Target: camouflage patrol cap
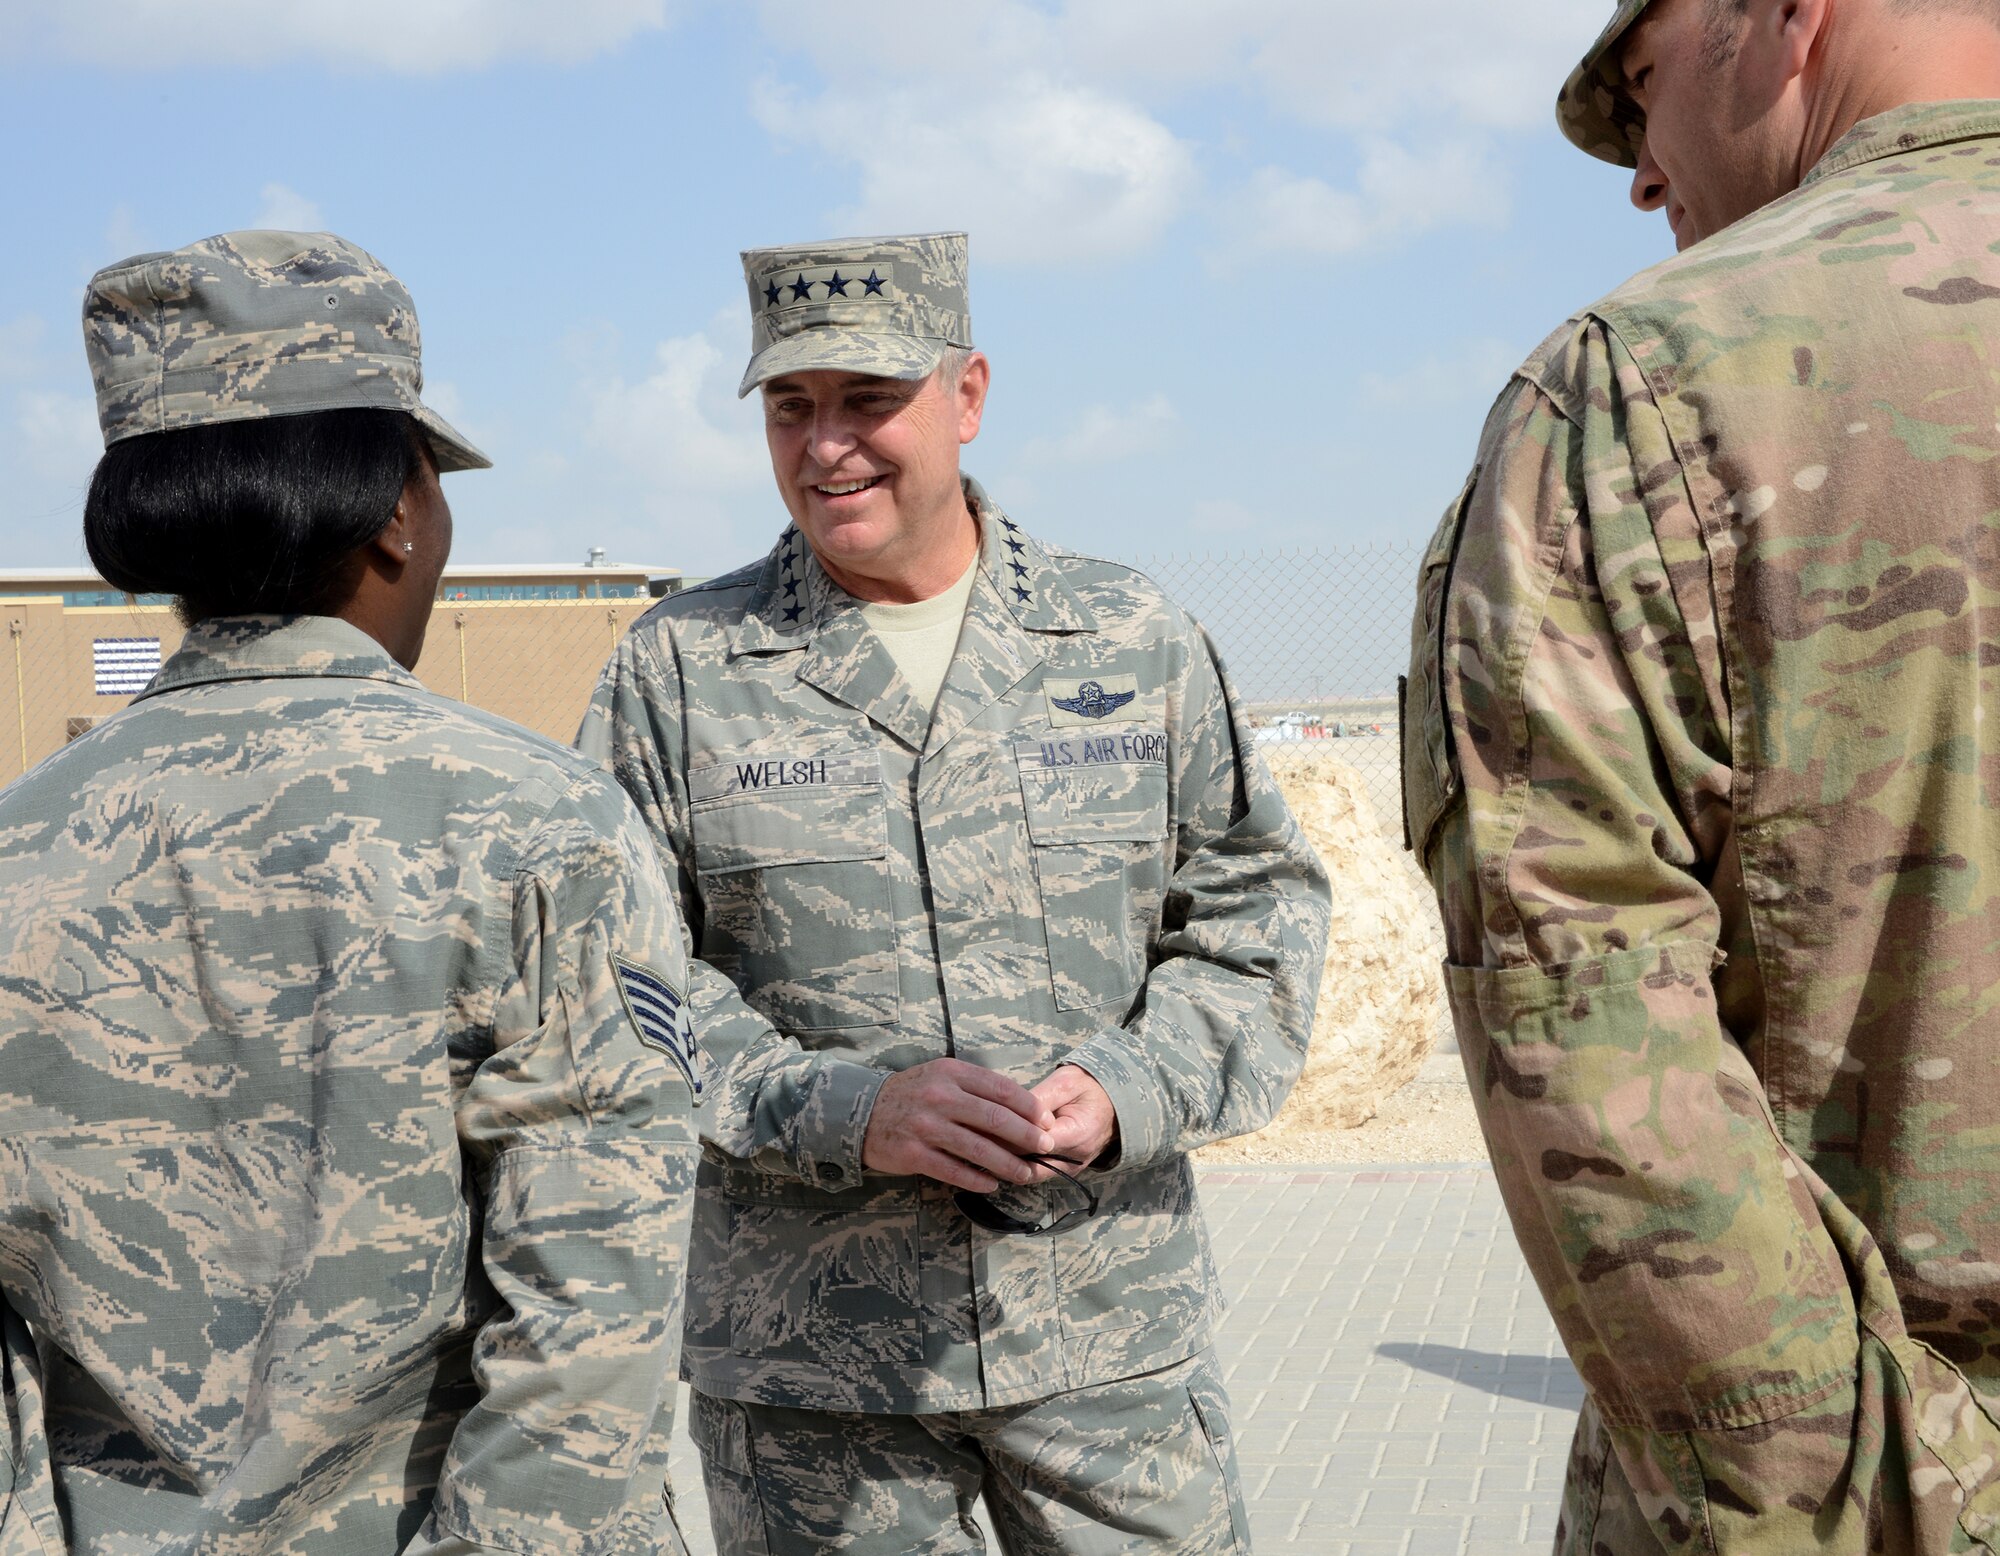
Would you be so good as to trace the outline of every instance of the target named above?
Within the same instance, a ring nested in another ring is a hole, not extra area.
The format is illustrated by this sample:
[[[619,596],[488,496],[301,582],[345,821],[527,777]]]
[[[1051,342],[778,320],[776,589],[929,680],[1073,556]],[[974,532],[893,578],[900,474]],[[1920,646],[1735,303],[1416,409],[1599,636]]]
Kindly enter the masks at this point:
[[[833,369],[904,379],[922,379],[935,369],[946,346],[972,347],[967,278],[967,234],[955,232],[891,237],[844,239],[746,251],[741,256],[751,304],[753,355],[740,384],[739,397],[785,372]]]
[[[421,401],[420,336],[412,299],[402,283],[368,253],[332,234],[247,230],[212,237],[175,251],[140,255],[99,271],[88,285],[83,312],[84,333],[105,445],[145,433],[308,412],[373,407],[407,412],[422,426],[441,471],[489,467],[491,461]]]
[[[1593,157],[1628,168],[1637,166],[1637,151],[1643,139],[1643,113],[1630,96],[1620,62],[1624,38],[1653,0],[1617,0],[1616,10],[1606,28],[1565,82],[1557,101],[1557,122],[1567,139]]]

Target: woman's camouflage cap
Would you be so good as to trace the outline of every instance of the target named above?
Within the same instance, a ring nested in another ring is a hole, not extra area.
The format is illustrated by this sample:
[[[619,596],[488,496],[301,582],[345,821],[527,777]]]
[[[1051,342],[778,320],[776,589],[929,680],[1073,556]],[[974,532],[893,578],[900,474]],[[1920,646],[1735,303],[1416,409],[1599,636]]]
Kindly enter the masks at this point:
[[[422,426],[441,471],[489,467],[492,461],[421,401],[421,347],[415,308],[406,287],[370,254],[332,234],[246,230],[215,236],[174,251],[141,255],[99,271],[88,285],[83,312],[84,333],[105,444],[156,431],[319,411],[370,407],[405,411]]]
[[[1643,114],[1629,94],[1620,61],[1624,37],[1653,0],[1618,0],[1612,20],[1564,84],[1557,101],[1557,122],[1564,136],[1586,153],[1619,166],[1636,167],[1638,150],[1643,140]]]
[[[751,304],[752,356],[739,387],[739,397],[785,372],[831,369],[909,380],[924,378],[935,369],[946,346],[972,347],[968,292],[968,239],[962,232],[844,239],[744,251],[741,256]]]

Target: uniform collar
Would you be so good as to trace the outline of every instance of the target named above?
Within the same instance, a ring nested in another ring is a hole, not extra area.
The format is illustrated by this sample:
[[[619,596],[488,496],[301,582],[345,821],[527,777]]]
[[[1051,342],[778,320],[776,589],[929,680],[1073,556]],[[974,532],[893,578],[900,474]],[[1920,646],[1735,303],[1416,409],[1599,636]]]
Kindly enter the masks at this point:
[[[1841,138],[1808,173],[1802,183],[1809,184],[1868,162],[1967,139],[2000,136],[2000,101],[1984,99],[1907,104],[1862,121]]]
[[[1097,631],[1096,619],[1075,595],[1040,546],[1021,530],[971,477],[962,479],[967,500],[980,519],[983,564],[987,575],[1019,625],[1027,631],[1049,633],[1085,633]]]
[[[343,620],[320,616],[227,616],[203,621],[190,628],[176,652],[136,700],[184,687],[228,681],[296,677],[330,677],[371,679],[421,689],[421,682],[395,662],[375,639]]]
[[[810,646],[822,632],[834,628],[844,613],[861,609],[859,603],[828,578],[799,530],[789,526],[765,561],[736,635],[735,649],[747,653],[781,652]],[[967,501],[980,520],[982,569],[1015,622],[1026,631],[1042,633],[1096,632],[1096,619],[1075,595],[1042,548],[1013,522],[971,477],[961,477]]]
[[[797,528],[788,528],[764,565],[735,636],[736,652],[769,655],[802,649],[798,678],[856,709],[920,753],[932,754],[1043,662],[1042,635],[1096,632],[1096,620],[1076,597],[1046,553],[1000,510],[975,482],[966,477],[963,491],[980,524],[982,555],[957,647],[935,710],[921,707],[863,614],[863,605],[829,579]]]

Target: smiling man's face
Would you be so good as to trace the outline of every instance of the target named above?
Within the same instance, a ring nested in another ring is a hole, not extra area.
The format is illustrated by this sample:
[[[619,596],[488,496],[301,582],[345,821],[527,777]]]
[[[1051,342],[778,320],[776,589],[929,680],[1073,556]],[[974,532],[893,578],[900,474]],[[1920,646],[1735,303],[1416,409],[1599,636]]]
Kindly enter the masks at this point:
[[[768,444],[779,489],[791,516],[835,581],[855,592],[856,581],[890,585],[886,591],[868,590],[867,597],[893,598],[904,592],[896,584],[929,580],[929,562],[942,551],[961,550],[970,522],[960,484],[959,449],[977,435],[988,381],[986,359],[975,353],[959,375],[943,370],[917,382],[828,369],[784,374],[761,385]]]
[[[1776,66],[1779,43],[1771,0],[1751,0],[1742,8],[1728,0],[1655,0],[1625,39],[1620,61],[1630,94],[1644,113],[1645,134],[1632,184],[1632,200],[1641,210],[1664,210],[1680,250],[1710,236],[1796,187],[1798,133]]]

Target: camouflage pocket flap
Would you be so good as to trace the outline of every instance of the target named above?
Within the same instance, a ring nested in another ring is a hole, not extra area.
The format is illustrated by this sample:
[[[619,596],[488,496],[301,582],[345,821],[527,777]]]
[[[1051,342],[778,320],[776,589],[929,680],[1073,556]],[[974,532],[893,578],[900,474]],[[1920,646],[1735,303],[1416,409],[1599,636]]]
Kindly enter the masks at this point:
[[[1164,757],[1165,736],[1141,731],[1120,737],[1041,742],[1016,748],[1028,832],[1037,845],[1128,841],[1157,842],[1166,837],[1169,787]],[[1081,747],[1099,748],[1100,757],[1084,762]],[[1127,757],[1115,754],[1121,750],[1138,753]]]
[[[750,1475],[753,1471],[748,1439],[747,1413],[741,1402],[714,1397],[696,1391],[690,1398],[689,1434],[697,1447],[705,1464],[716,1465],[736,1475]]]
[[[1399,680],[1400,751],[1405,847],[1414,850],[1423,864],[1436,824],[1457,795],[1461,782],[1452,752],[1445,684],[1445,629],[1451,579],[1466,516],[1481,471],[1475,468],[1438,528],[1420,567],[1408,675]]]
[[[746,792],[689,808],[697,870],[703,874],[720,874],[767,867],[881,859],[887,855],[887,797],[882,784],[786,788],[774,791]]]
[[[856,1186],[832,1190],[817,1183],[720,1163],[705,1156],[698,1167],[697,1186],[734,1204],[788,1207],[817,1212],[837,1211],[872,1212],[893,1211],[915,1213],[921,1205],[923,1180],[912,1178],[871,1178]]]
[[[1992,1551],[2000,1539],[2000,1425],[1957,1368],[1923,1342],[1903,1337],[1890,1347],[1911,1392],[1912,1418],[1918,1436],[1950,1474],[1961,1529],[1984,1549]],[[1921,1467],[1912,1474],[1912,1490],[1936,1492],[1937,1484],[1924,1485]]]

